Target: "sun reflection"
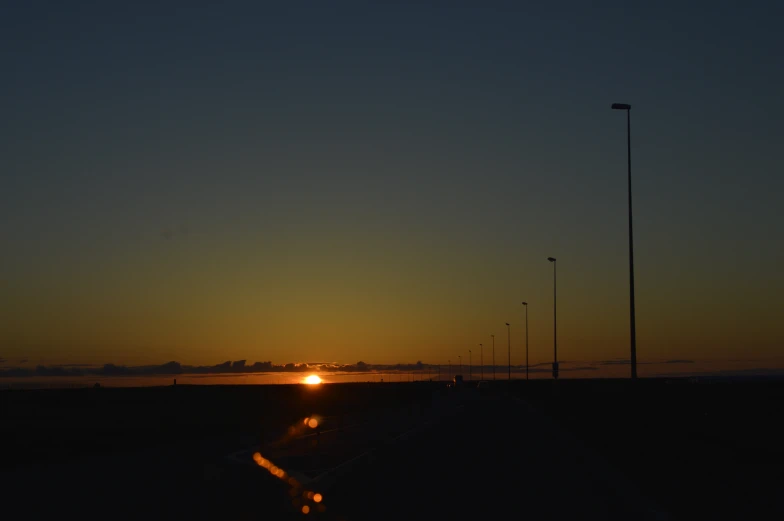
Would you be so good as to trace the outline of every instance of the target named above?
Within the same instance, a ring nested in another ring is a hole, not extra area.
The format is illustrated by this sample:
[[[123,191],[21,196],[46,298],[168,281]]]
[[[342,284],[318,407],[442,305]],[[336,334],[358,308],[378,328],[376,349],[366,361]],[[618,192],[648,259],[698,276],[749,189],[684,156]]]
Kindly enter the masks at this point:
[[[291,487],[289,493],[292,498],[292,504],[304,514],[309,514],[314,507],[318,513],[323,513],[327,510],[323,503],[323,495],[315,492],[306,490],[302,491],[301,485],[297,479],[288,475],[282,468],[277,466],[270,460],[262,456],[260,452],[253,452],[252,457],[253,461],[259,466],[266,469],[272,475],[288,483]],[[313,501],[313,507],[307,504],[303,505],[302,502]],[[315,422],[315,418],[305,418],[311,422]],[[303,499],[300,499],[300,492]]]
[[[310,375],[305,378],[304,383],[305,383],[309,385],[316,385],[321,383],[322,381],[320,377],[316,375]]]

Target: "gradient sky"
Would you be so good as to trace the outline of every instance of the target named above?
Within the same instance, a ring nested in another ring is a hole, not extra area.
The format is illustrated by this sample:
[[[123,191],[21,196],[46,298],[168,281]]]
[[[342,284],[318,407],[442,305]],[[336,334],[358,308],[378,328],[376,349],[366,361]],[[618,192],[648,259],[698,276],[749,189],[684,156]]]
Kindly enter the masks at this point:
[[[628,357],[628,285],[625,117],[609,108],[612,102],[631,102],[639,358],[766,359],[783,354],[784,328],[779,301],[784,290],[784,159],[784,39],[781,2],[712,3],[707,11],[678,2],[508,2],[472,8],[468,2],[188,2],[4,2],[0,8],[0,357],[58,363],[213,363],[227,359],[393,363],[410,361],[443,362],[496,337],[497,348],[506,348],[505,321],[512,322],[513,364],[522,362],[522,300],[529,301],[531,363],[552,359],[552,266],[545,258],[558,257],[559,356],[567,361]]]

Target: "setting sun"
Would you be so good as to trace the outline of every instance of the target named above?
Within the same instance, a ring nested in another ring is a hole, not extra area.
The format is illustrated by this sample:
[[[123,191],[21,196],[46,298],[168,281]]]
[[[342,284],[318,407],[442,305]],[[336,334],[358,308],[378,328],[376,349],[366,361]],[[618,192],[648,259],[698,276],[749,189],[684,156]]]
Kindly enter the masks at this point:
[[[320,384],[322,381],[320,377],[316,375],[310,375],[305,378],[304,382],[307,384],[312,385]]]

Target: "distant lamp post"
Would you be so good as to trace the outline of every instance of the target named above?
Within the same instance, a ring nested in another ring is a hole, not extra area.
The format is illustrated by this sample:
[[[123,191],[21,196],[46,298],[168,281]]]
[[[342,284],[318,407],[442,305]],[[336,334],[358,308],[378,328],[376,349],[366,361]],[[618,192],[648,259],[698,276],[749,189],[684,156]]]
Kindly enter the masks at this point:
[[[637,379],[636,337],[635,310],[634,275],[633,246],[632,205],[631,159],[630,130],[630,104],[614,103],[610,106],[614,110],[625,110],[627,115],[627,175],[628,197],[629,264],[630,288],[630,323],[631,379]]]
[[[557,328],[556,295],[557,297],[556,288],[556,259],[552,257],[548,257],[548,261],[553,262],[554,274],[554,299],[553,303],[554,317],[554,351],[553,374],[553,379],[558,379],[558,373],[559,371],[557,353]]]
[[[469,348],[469,381],[473,380],[472,379],[472,352]]]
[[[511,350],[510,329],[510,323],[506,323],[508,334],[508,379],[511,380]]]
[[[461,355],[458,356],[459,360],[459,373],[457,373],[462,375],[462,359]]]
[[[483,380],[483,345],[484,344],[480,343],[480,380]]]
[[[450,381],[452,380],[451,369],[451,360],[452,359],[448,360],[448,380]]]
[[[492,366],[493,380],[497,379],[496,378],[495,361],[495,356],[494,343],[495,335],[491,333],[492,343]]]
[[[525,309],[525,333],[526,355],[526,380],[530,379],[529,378],[529,356],[528,333],[528,302],[521,302]]]

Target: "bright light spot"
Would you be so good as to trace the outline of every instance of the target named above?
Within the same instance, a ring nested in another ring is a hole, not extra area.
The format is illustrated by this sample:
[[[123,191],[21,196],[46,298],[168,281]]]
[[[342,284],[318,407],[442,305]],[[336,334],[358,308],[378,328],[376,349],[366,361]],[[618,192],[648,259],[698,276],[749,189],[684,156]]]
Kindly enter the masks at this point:
[[[310,510],[310,508],[308,505],[304,505],[301,509],[303,514],[308,514]]]
[[[308,426],[313,429],[317,428],[318,426],[318,420],[314,418],[311,418],[308,422]]]
[[[309,385],[313,385],[320,384],[322,381],[320,377],[316,375],[310,375],[305,378],[304,382]]]
[[[305,418],[304,420],[304,424],[307,425],[310,419],[311,418]]]
[[[319,503],[321,502],[323,498],[321,494],[320,493],[316,493],[315,495],[314,493],[313,500],[314,502]]]

